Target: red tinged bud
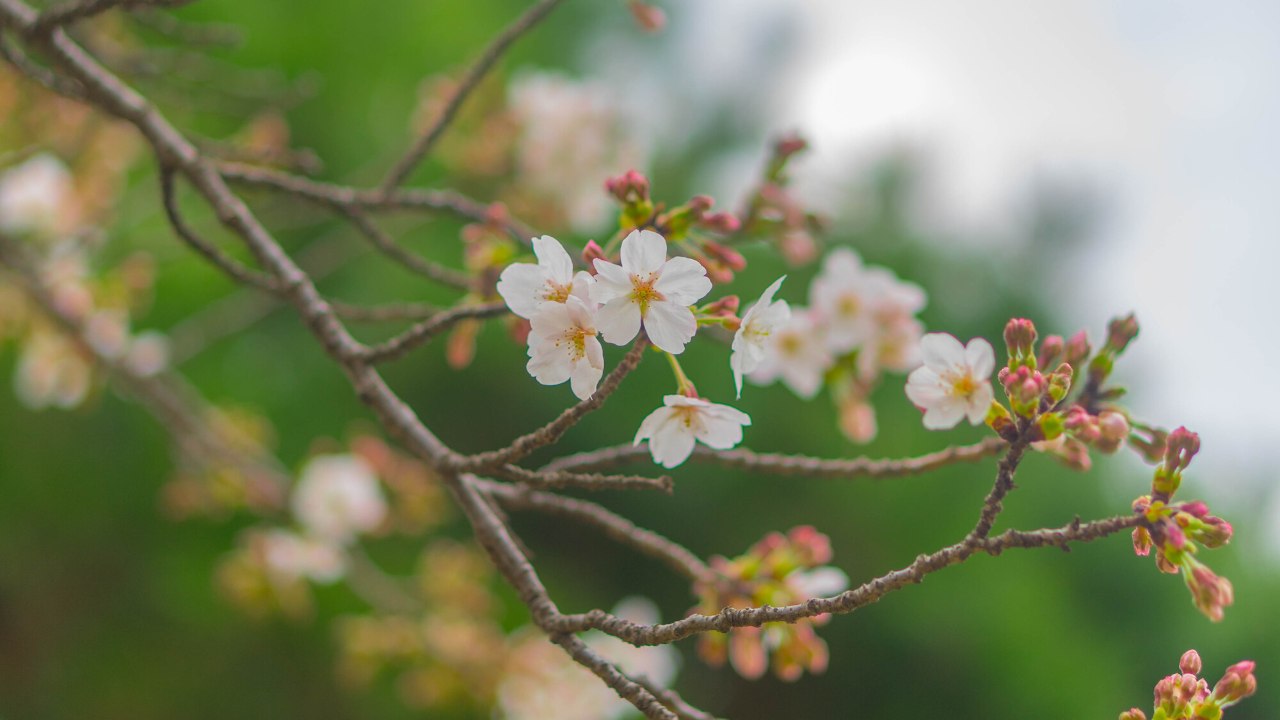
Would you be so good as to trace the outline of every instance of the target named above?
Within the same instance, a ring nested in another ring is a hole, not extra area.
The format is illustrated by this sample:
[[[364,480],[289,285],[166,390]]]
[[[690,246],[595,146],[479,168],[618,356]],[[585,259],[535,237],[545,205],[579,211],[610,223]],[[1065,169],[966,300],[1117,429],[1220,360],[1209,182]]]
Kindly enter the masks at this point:
[[[1242,661],[1229,667],[1222,678],[1215,686],[1213,690],[1213,697],[1223,706],[1234,704],[1256,692],[1257,685],[1254,673],[1255,665],[1254,661]]]
[[[716,242],[709,241],[702,244],[702,250],[710,257],[721,263],[734,271],[739,272],[746,268],[746,260],[741,254],[734,250]]]
[[[1179,427],[1169,434],[1165,444],[1164,459],[1164,467],[1167,473],[1179,473],[1187,467],[1200,448],[1200,441],[1197,434],[1189,431],[1184,427]]]
[[[648,202],[649,197],[649,181],[644,175],[635,170],[630,170],[622,175],[607,179],[605,183],[605,190],[622,203]]]
[[[709,231],[719,234],[725,235],[734,233],[741,229],[741,223],[736,216],[728,212],[720,212],[704,215],[699,222],[700,226]]]
[[[774,156],[783,159],[808,149],[808,142],[798,135],[793,133],[782,137],[777,140],[774,146]]]
[[[597,271],[594,266],[594,260],[599,259],[607,260],[607,256],[604,252],[602,247],[593,240],[589,240],[585,246],[581,256],[590,274],[595,275]]]
[[[1037,334],[1034,324],[1029,319],[1021,318],[1014,318],[1009,320],[1004,329],[1004,337],[1008,350],[1008,356],[1011,360],[1010,367],[1015,367],[1020,364],[1030,364],[1034,369],[1033,349]]]
[[[1144,527],[1136,527],[1132,533],[1132,541],[1135,554],[1140,557],[1145,557],[1149,555],[1152,547],[1152,539],[1149,531]]]
[[[1121,353],[1138,334],[1139,327],[1135,317],[1132,313],[1125,317],[1113,319],[1109,324],[1106,349],[1115,354]]]
[[[1072,336],[1067,340],[1064,351],[1064,361],[1071,364],[1074,367],[1081,367],[1092,351],[1086,332],[1082,330]]]
[[[1196,650],[1190,649],[1183,654],[1179,662],[1179,667],[1182,673],[1197,675],[1201,672],[1202,666],[1202,662],[1200,657]]]
[[[1053,366],[1061,361],[1065,352],[1065,341],[1061,335],[1052,335],[1045,338],[1041,345],[1038,357],[1038,366],[1046,368]]]
[[[661,31],[666,25],[666,13],[660,8],[638,0],[630,0],[628,6],[631,14],[638,27],[647,32],[654,33]]]

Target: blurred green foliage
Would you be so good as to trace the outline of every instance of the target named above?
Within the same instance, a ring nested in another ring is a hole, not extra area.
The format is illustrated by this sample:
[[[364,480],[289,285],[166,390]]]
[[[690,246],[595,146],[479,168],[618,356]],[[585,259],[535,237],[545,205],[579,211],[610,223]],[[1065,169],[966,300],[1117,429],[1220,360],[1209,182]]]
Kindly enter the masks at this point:
[[[361,607],[345,590],[321,589],[315,622],[252,621],[226,604],[214,590],[212,571],[248,520],[170,522],[158,510],[158,493],[171,468],[166,433],[136,405],[104,392],[76,412],[29,412],[5,392],[0,419],[0,718],[398,718],[418,715],[400,704],[390,683],[352,694],[336,685],[331,619]],[[1209,677],[1242,657],[1259,660],[1261,694],[1230,713],[1237,720],[1277,716],[1280,704],[1270,668],[1280,667],[1274,599],[1279,578],[1250,566],[1235,547],[1214,553],[1215,567],[1236,582],[1237,602],[1222,625],[1211,625],[1194,610],[1181,583],[1133,556],[1124,537],[1116,537],[1071,551],[1012,551],[999,558],[979,557],[821,629],[832,650],[830,671],[789,685],[767,678],[754,684],[698,664],[689,641],[680,645],[686,661],[677,686],[692,703],[732,718],[827,717],[1113,717],[1124,708],[1148,705],[1151,687],[1189,646],[1201,650]],[[326,178],[374,182],[408,141],[406,125],[424,75],[462,67],[525,3],[512,0],[473,0],[465,3],[208,0],[180,11],[183,19],[234,22],[247,32],[243,47],[218,53],[236,67],[277,69],[289,80],[320,78],[317,94],[287,111],[295,145],[314,148],[326,162]],[[604,503],[704,554],[737,554],[768,531],[809,523],[832,536],[837,563],[858,583],[959,538],[971,527],[994,471],[988,462],[902,480],[849,482],[753,477],[693,465],[678,470],[675,496],[609,495]],[[916,231],[911,212],[917,172],[910,156],[888,156],[882,167],[849,188],[853,216],[841,218],[829,236],[929,289],[928,327],[996,339],[1005,319],[1014,314],[1036,318],[1043,334],[1076,330],[1055,326],[1052,299],[1038,295],[1077,222],[1050,198],[1023,234],[998,254]],[[367,418],[342,376],[290,314],[278,311],[239,336],[219,343],[182,368],[212,401],[259,408],[276,424],[281,458],[299,465],[315,437],[344,437],[353,418]],[[552,417],[570,399],[565,387],[541,388],[524,374],[524,351],[493,325],[482,334],[477,362],[461,372],[447,368],[439,345],[418,351],[389,368],[388,379],[445,441],[464,451],[487,449]],[[830,456],[915,454],[980,437],[978,429],[929,435],[893,376],[874,395],[882,433],[868,448],[853,447],[840,436],[826,397],[805,404],[780,387],[747,390],[739,406],[755,420],[745,442],[754,449]],[[649,594],[671,620],[693,605],[689,590],[659,567],[579,528],[526,515],[516,519],[552,592],[568,610],[610,606],[625,594]],[[1105,459],[1088,475],[1073,474],[1036,455],[1025,463],[1001,526],[1031,528],[1120,513],[1149,486],[1149,472],[1130,458]],[[120,208],[111,248],[154,248],[161,261],[158,301],[143,325],[166,329],[233,288],[171,240],[156,207],[153,170],[144,164]],[[503,73],[527,65],[581,71],[584,40],[607,29],[647,52],[662,53],[666,39],[629,30],[622,3],[570,2],[511,52]],[[569,434],[564,452],[626,441],[671,382],[660,362],[647,362],[601,413]],[[692,162],[760,147],[772,129],[739,117],[682,157],[658,157],[655,194],[676,202],[696,192]],[[324,289],[349,298],[446,299],[378,258],[359,253],[324,282]],[[239,128],[244,109],[199,86],[162,104],[187,127],[218,137]],[[691,347],[685,367],[709,398],[732,396],[725,348],[702,342]],[[287,212],[262,200],[266,215],[296,221],[280,236],[293,250],[336,228],[323,218]],[[456,254],[458,223],[443,220],[405,229],[411,246]],[[772,250],[747,247],[751,265],[733,289],[750,298],[781,270]],[[375,547],[392,567],[412,561],[414,548]],[[798,302],[809,278],[794,272],[782,295]],[[12,376],[13,353],[0,355],[0,376]],[[416,179],[447,182],[430,164]],[[523,616],[510,596],[511,625]]]

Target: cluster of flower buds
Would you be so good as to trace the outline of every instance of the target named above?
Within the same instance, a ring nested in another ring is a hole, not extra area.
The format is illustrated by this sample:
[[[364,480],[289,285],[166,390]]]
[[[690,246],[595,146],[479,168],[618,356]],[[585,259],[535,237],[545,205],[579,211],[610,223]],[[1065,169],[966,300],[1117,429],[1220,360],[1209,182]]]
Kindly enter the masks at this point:
[[[766,167],[762,184],[751,199],[744,224],[751,232],[768,236],[791,265],[804,265],[818,256],[818,245],[813,235],[822,230],[825,223],[823,219],[806,209],[788,190],[789,178],[787,172],[792,158],[808,148],[807,141],[796,135],[788,135],[776,140]]]
[[[1139,326],[1134,315],[1130,314],[1124,317],[1111,320],[1108,327],[1108,334],[1106,342],[1090,362],[1088,371],[1091,383],[1098,387],[1110,375],[1114,367],[1114,361],[1137,335],[1139,331]]]
[[[751,547],[748,552],[734,559],[713,558],[712,566],[718,577],[714,581],[699,584],[694,588],[701,601],[694,611],[712,615],[725,607],[778,606],[800,603],[812,598],[832,595],[847,589],[848,579],[839,569],[825,565],[833,558],[829,538],[810,526],[799,526],[786,533],[771,533]],[[728,634],[706,633],[699,637],[698,655],[712,666],[721,666],[727,658],[738,673],[748,679],[760,678],[771,665],[775,676],[786,681],[795,681],[805,672],[822,673],[829,658],[826,644],[813,629],[827,621],[830,616],[818,616],[795,624],[770,623],[760,627],[733,628]]]
[[[1180,659],[1179,672],[1162,678],[1154,687],[1154,709],[1150,720],[1221,720],[1224,710],[1256,692],[1257,682],[1254,673],[1255,665],[1254,661],[1241,661],[1229,667],[1211,691],[1207,681],[1199,676],[1202,669],[1201,658],[1195,650],[1188,650]],[[1120,714],[1119,720],[1149,720],[1141,709],[1133,708]]]
[[[1039,442],[1060,442],[1065,427],[1064,416],[1056,408],[1066,400],[1072,386],[1073,370],[1070,364],[1063,362],[1047,374],[1039,369],[1059,359],[1062,342],[1060,337],[1051,338],[1054,342],[1046,342],[1048,349],[1037,355],[1035,346],[1038,336],[1035,326],[1028,318],[1013,318],[1007,322],[1003,335],[1007,348],[1007,364],[998,372],[998,379],[1009,400],[1009,409],[993,401],[987,413],[986,423],[1005,439],[1013,439],[1019,432],[1019,420],[1034,423],[1035,439]]]
[[[619,225],[624,229],[644,228],[654,220],[655,206],[650,197],[650,183],[646,176],[635,170],[630,170],[622,175],[609,178],[605,181],[605,189],[621,206]]]
[[[1200,501],[1172,503],[1171,499],[1181,480],[1181,474],[1199,447],[1199,437],[1183,428],[1178,428],[1169,435],[1164,462],[1156,471],[1151,495],[1144,495],[1133,502],[1133,510],[1143,518],[1143,524],[1133,530],[1133,542],[1136,555],[1147,556],[1154,546],[1157,567],[1163,572],[1172,574],[1181,573],[1197,608],[1213,621],[1222,620],[1224,608],[1234,603],[1233,587],[1229,580],[1217,575],[1195,557],[1200,547],[1211,549],[1223,546],[1232,538],[1232,524],[1221,518],[1210,514],[1207,506]]]

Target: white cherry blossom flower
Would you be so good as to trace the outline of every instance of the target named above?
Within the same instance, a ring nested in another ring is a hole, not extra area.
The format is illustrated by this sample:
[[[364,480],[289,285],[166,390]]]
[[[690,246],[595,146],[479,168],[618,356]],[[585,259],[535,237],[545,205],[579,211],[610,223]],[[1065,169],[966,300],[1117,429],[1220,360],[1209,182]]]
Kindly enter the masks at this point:
[[[38,329],[30,334],[23,346],[14,378],[15,392],[20,401],[30,409],[39,410],[49,407],[68,409],[78,406],[87,396],[92,384],[92,365],[77,347],[55,331]]]
[[[595,317],[596,307],[594,303],[571,294],[564,303],[547,303],[531,317],[531,329],[528,339],[528,372],[543,385],[557,385],[569,380],[574,393],[579,399],[586,400],[592,396],[603,374],[604,359],[602,346],[596,336]]]
[[[849,352],[866,340],[873,330],[872,308],[874,295],[880,288],[876,287],[858,255],[850,248],[842,247],[834,250],[825,257],[820,273],[812,282],[809,295],[810,305],[821,317],[826,330],[826,339],[831,350],[838,354]]]
[[[730,364],[734,377],[737,396],[741,397],[743,376],[758,369],[765,359],[771,334],[787,323],[792,314],[788,302],[781,300],[774,302],[773,298],[787,276],[783,276],[770,285],[762,294],[757,302],[751,306],[741,318],[741,324],[733,337]]]
[[[515,263],[504,269],[495,288],[513,313],[528,320],[546,303],[564,303],[572,293],[586,298],[593,278],[585,272],[574,273],[572,259],[559,242],[550,236],[543,236],[532,239],[532,246],[539,263]]]
[[[990,377],[995,365],[994,352],[991,344],[981,338],[973,338],[966,347],[954,336],[944,333],[930,333],[921,340],[921,353],[924,365],[908,375],[906,393],[911,402],[924,411],[923,424],[928,429],[945,429],[953,427],[966,417],[973,426],[982,422],[994,398]]]
[[[328,455],[313,457],[303,469],[292,496],[292,509],[295,517],[310,536],[336,544],[348,544],[359,534],[374,530],[382,523],[387,514],[387,505],[374,470],[361,458],[350,455]]]
[[[551,643],[542,632],[527,627],[513,634],[504,674],[497,688],[497,703],[503,720],[613,720],[634,716],[635,708],[598,680],[593,674]],[[587,645],[630,677],[644,679],[660,687],[666,687],[673,681],[679,666],[679,655],[672,646],[635,647],[594,630],[583,637]],[[652,602],[642,598],[628,598],[619,603],[612,613],[637,623],[653,624],[660,621]]]
[[[282,529],[274,529],[261,534],[260,539],[264,562],[269,571],[287,579],[309,578],[321,584],[330,584],[341,578],[345,572],[346,560],[341,550],[331,544]]]
[[[849,577],[841,570],[833,566],[821,566],[811,569],[794,571],[786,576],[785,582],[799,598],[813,598],[829,597],[843,592],[849,588]]]
[[[749,416],[733,408],[682,395],[666,395],[664,399],[664,407],[659,408],[646,417],[639,428],[633,444],[637,445],[643,440],[648,439],[650,452],[655,462],[670,469],[683,463],[691,454],[696,440],[715,449],[729,449],[741,442],[743,434],[742,427],[752,424]]]
[[[71,176],[63,163],[52,154],[42,153],[31,158],[22,164],[0,175],[0,230],[15,233],[36,232],[53,233],[61,223],[60,214],[64,211],[72,190]]]
[[[814,397],[822,386],[825,373],[832,367],[834,360],[826,342],[823,326],[819,324],[812,312],[802,308],[792,313],[789,321],[770,335],[768,349],[759,367],[748,376],[756,384],[767,384],[779,379],[801,398],[808,399]]]
[[[707,294],[712,286],[702,265],[686,256],[667,259],[667,243],[657,232],[633,231],[622,241],[620,266],[598,258],[594,262],[597,275],[591,289],[591,297],[602,306],[597,316],[597,325],[605,341],[617,345],[628,343],[639,333],[642,324],[651,342],[659,348],[672,354],[680,354],[696,332],[697,322],[689,307]]]

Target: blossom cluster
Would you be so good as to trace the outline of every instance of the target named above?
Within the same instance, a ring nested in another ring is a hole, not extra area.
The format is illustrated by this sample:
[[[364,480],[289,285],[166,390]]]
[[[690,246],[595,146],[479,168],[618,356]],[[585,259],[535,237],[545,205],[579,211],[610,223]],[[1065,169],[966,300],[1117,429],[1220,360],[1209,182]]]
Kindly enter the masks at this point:
[[[134,333],[130,331],[130,316],[143,310],[149,301],[154,272],[149,256],[134,253],[108,272],[95,277],[90,269],[91,253],[100,243],[100,237],[79,225],[88,205],[76,188],[69,169],[51,153],[40,153],[0,174],[0,232],[23,242],[37,264],[36,270],[58,313],[83,325],[85,348],[42,314],[35,312],[18,289],[0,283],[0,339],[13,338],[20,347],[14,382],[15,393],[21,402],[32,409],[77,407],[87,399],[94,384],[94,353],[123,365],[136,374],[146,376],[160,372],[168,365],[168,339],[154,331]]]
[[[1225,709],[1256,693],[1257,681],[1254,672],[1256,666],[1253,661],[1241,661],[1227,668],[1222,677],[1211,689],[1207,681],[1199,676],[1202,669],[1202,660],[1193,648],[1182,655],[1179,664],[1179,672],[1165,677],[1158,682],[1154,689],[1154,708],[1150,720],[1221,720]],[[1147,715],[1137,707],[1119,714],[1119,720],[1148,720]]]
[[[636,710],[584,667],[574,662],[566,653],[552,645],[542,632],[530,627],[512,633],[497,696],[497,706],[506,720],[613,720],[634,714]],[[670,645],[637,647],[599,632],[590,632],[583,636],[584,642],[599,655],[613,664],[628,677],[642,679],[657,687],[669,687],[678,672],[680,656]],[[612,610],[613,614],[636,623],[655,624],[661,621],[656,606],[645,598],[634,597],[624,599]]]
[[[780,606],[801,603],[812,598],[831,596],[848,589],[848,578],[840,569],[828,565],[833,555],[828,537],[810,526],[798,526],[785,533],[770,533],[742,555],[732,559],[712,558],[713,580],[697,584],[694,589],[700,600],[693,612],[714,614],[727,607],[741,608],[765,605]],[[830,615],[821,615],[792,624],[768,623],[760,627],[738,627],[726,633],[707,633],[699,636],[698,655],[709,664],[719,667],[728,659],[733,668],[746,679],[760,678],[770,666],[777,677],[786,681],[796,681],[806,671],[819,674],[826,670],[828,655],[826,643],[816,634],[815,627],[828,622]]]

